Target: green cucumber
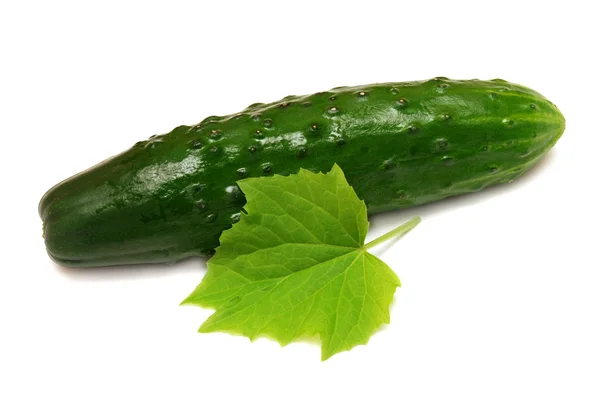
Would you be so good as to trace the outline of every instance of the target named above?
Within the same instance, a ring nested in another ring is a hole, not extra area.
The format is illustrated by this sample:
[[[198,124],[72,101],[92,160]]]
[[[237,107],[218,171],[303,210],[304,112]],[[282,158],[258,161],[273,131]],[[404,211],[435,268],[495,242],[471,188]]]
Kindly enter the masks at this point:
[[[558,140],[565,128],[565,120],[555,105],[533,90],[498,79],[490,81],[436,78],[427,81],[377,84],[354,87],[343,87],[306,96],[290,96],[271,104],[256,103],[237,114],[207,118],[198,125],[177,127],[170,133],[139,142],[130,149],[56,185],[43,196],[39,208],[48,253],[57,263],[67,266],[93,266],[175,261],[194,255],[210,256],[218,245],[220,233],[236,222],[246,201],[235,181],[248,177],[296,173],[300,168],[324,172],[329,171],[334,162],[341,167],[360,198],[364,199],[371,214],[407,207],[479,190],[485,187],[514,180],[537,162]]]

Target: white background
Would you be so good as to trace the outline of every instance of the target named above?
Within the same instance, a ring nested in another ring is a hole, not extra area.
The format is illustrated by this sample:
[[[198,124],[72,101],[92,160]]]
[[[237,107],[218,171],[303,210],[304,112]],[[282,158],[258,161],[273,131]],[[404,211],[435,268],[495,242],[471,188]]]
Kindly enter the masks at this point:
[[[598,253],[598,178],[600,159],[600,85],[597,14],[584,1],[553,2],[367,1],[360,4],[300,1],[269,4],[260,1],[154,2],[70,2],[56,1],[2,1],[0,8],[1,257],[0,262],[0,400],[189,400],[193,399],[322,400],[326,399],[477,400],[600,400],[600,265]],[[266,338],[254,342],[225,334],[199,334],[195,331],[211,311],[177,305],[203,277],[206,265],[199,259],[168,265],[79,270],[62,268],[52,263],[45,253],[37,207],[41,195],[55,183],[154,134],[163,134],[179,124],[194,124],[209,115],[234,113],[254,102],[273,101],[290,94],[305,94],[342,85],[425,79],[440,75],[458,79],[499,77],[531,87],[555,102],[568,120],[565,134],[540,165],[516,182],[475,194],[373,218],[369,240],[418,214],[424,221],[401,241],[373,250],[397,272],[403,283],[391,308],[392,324],[379,330],[368,343],[321,363],[318,345],[298,342],[283,348]]]

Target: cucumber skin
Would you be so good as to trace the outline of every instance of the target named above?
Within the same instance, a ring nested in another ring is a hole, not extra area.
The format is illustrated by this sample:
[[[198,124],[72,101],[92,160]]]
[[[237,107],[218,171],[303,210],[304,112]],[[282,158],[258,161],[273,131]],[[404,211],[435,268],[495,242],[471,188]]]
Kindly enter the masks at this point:
[[[239,114],[207,118],[195,126],[179,126],[169,133],[136,143],[132,148],[62,182],[50,189],[40,201],[39,212],[43,222],[46,247],[51,258],[60,265],[87,267],[176,261],[193,255],[210,256],[218,245],[219,235],[236,221],[246,200],[235,182],[246,177],[296,173],[300,168],[327,173],[335,162],[342,168],[348,181],[373,214],[430,202],[513,180],[535,164],[559,139],[565,129],[565,119],[555,105],[533,90],[501,80],[454,80],[435,78],[431,80],[337,88],[307,96],[290,96],[270,104],[253,104]]]

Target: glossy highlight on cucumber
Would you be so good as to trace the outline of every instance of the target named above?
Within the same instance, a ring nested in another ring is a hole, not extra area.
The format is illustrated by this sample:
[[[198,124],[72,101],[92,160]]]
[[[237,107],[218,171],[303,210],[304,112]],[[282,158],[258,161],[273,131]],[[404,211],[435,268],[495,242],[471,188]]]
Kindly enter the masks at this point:
[[[102,266],[176,261],[193,255],[210,256],[218,245],[220,233],[238,220],[246,201],[235,181],[248,177],[295,174],[300,168],[327,173],[335,162],[343,169],[347,179],[372,214],[408,207],[480,190],[491,185],[512,181],[533,166],[559,139],[565,129],[565,119],[555,105],[533,90],[501,80],[452,80],[442,77],[424,81],[389,83],[339,88],[304,96],[290,96],[270,104],[255,103],[237,114],[208,117],[197,125],[176,127],[173,131],[136,143],[132,148],[54,186],[43,197],[39,205],[47,251],[53,260],[64,266]]]

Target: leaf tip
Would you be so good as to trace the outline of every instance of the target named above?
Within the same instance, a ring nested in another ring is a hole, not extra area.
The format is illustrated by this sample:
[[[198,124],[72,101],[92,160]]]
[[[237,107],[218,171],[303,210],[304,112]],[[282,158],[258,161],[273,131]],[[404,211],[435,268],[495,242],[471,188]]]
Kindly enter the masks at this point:
[[[198,328],[198,332],[201,333],[205,333],[203,334],[214,332],[210,324],[207,324],[208,320],[207,320]]]
[[[321,352],[321,362],[324,362],[333,356],[336,353],[333,353],[328,350],[324,347],[322,347]]]
[[[333,174],[335,176],[345,177],[345,175],[343,171],[340,166],[336,163],[335,162],[329,172],[329,174]]]
[[[180,302],[178,306],[182,306],[191,305],[192,303],[192,294],[190,294],[184,299]]]

